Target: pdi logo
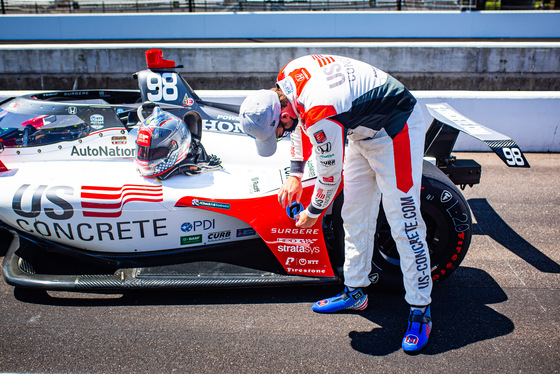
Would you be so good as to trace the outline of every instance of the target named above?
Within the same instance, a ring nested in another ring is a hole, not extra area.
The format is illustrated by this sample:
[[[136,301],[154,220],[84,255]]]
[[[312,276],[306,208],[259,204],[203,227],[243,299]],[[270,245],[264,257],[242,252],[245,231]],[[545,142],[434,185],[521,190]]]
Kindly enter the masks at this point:
[[[213,220],[199,220],[191,222],[186,222],[181,225],[181,230],[184,232],[189,232],[193,231],[193,232],[202,230],[204,231],[212,229],[215,229],[215,219],[211,219]]]

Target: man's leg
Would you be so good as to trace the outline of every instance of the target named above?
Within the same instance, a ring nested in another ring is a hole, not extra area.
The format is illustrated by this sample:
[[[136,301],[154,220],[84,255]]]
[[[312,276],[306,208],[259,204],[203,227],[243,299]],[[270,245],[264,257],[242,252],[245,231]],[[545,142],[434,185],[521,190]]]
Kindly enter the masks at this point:
[[[420,212],[420,198],[423,156],[424,130],[423,126],[414,124],[409,129],[408,125],[392,139],[388,136],[380,137],[378,146],[370,148],[367,156],[372,167],[377,172],[377,181],[383,196],[383,205],[400,258],[400,262],[406,294],[405,299],[411,306],[407,333],[403,341],[403,348],[408,352],[415,352],[426,346],[431,328],[431,320],[429,306],[431,302],[431,293],[432,285],[429,252],[425,239],[426,231],[425,225]]]
[[[371,270],[371,261],[373,249],[373,243],[379,209],[380,193],[375,180],[375,175],[366,159],[362,155],[357,142],[349,141],[344,169],[344,202],[342,210],[342,217],[344,222],[345,238],[345,251],[344,276],[346,288],[342,293],[334,297],[319,301],[312,306],[313,310],[320,312],[334,312],[345,309],[364,310],[367,306],[367,296],[361,288],[366,287],[370,284],[368,277]]]

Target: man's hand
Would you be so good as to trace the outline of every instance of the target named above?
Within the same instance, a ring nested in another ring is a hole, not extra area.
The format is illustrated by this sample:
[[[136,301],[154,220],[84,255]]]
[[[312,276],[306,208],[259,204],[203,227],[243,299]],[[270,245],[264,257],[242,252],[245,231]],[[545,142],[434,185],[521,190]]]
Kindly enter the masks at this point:
[[[299,203],[302,195],[303,190],[302,183],[300,178],[294,176],[290,176],[282,186],[278,193],[278,200],[280,204],[285,208],[289,204],[294,201]]]
[[[313,226],[314,226],[318,219],[319,218],[311,218],[306,215],[305,211],[300,214],[297,222],[296,223],[296,227],[305,228],[309,228]]]

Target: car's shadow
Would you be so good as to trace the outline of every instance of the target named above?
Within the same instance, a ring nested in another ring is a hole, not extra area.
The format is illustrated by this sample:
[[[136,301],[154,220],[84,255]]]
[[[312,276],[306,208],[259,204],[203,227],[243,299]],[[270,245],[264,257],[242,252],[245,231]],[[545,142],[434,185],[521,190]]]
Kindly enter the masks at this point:
[[[507,296],[488,273],[479,269],[460,267],[447,281],[435,287],[433,293],[432,313],[434,325],[430,344],[423,354],[436,354],[463,347],[473,343],[509,334],[514,330],[514,324],[510,319],[492,309],[488,305],[507,301]],[[312,303],[318,299],[331,296],[340,291],[340,286],[294,286],[282,288],[258,288],[229,290],[225,289],[199,290],[135,291],[112,295],[43,292],[15,288],[14,294],[17,299],[23,302],[69,307],[82,306],[94,307],[160,305],[207,305],[287,303]],[[366,354],[376,356],[388,355],[400,349],[401,339],[404,334],[408,312],[408,306],[405,302],[402,294],[371,292],[369,307],[365,312],[341,312],[361,315],[372,322],[372,329],[368,331],[353,331],[350,322],[347,326],[353,349]],[[325,324],[329,323],[329,315],[316,314],[316,318],[323,319]]]
[[[476,218],[477,222],[473,229],[473,234],[486,235],[525,261],[539,271],[546,273],[560,273],[560,264],[559,264],[544,254],[537,248],[532,245],[509,226],[487,201],[488,200],[480,198],[478,199],[468,199],[474,217]]]

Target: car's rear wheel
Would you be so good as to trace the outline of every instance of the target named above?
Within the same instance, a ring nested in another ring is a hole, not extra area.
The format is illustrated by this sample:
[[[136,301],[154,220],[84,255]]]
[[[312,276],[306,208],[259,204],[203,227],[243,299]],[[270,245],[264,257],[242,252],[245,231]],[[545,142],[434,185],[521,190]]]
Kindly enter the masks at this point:
[[[472,223],[470,210],[464,197],[457,187],[435,166],[425,160],[422,181],[421,204],[421,212],[427,227],[426,239],[429,249],[431,264],[431,274],[435,285],[445,279],[460,265],[468,250],[472,233]],[[373,287],[396,290],[403,290],[403,283],[399,255],[395,243],[392,239],[389,226],[382,210],[378,219],[372,262],[372,270],[369,276]]]
[[[470,210],[464,197],[459,190],[444,173],[431,163],[425,161],[423,171],[421,201],[421,212],[427,227],[426,239],[429,249],[431,264],[431,275],[435,285],[444,280],[458,267],[464,258],[469,248],[472,232],[472,223]],[[399,255],[383,210],[381,208],[377,224],[372,261],[372,270],[369,276],[373,288],[396,291],[404,289]],[[339,245],[343,246],[341,223],[339,224],[336,235]]]

